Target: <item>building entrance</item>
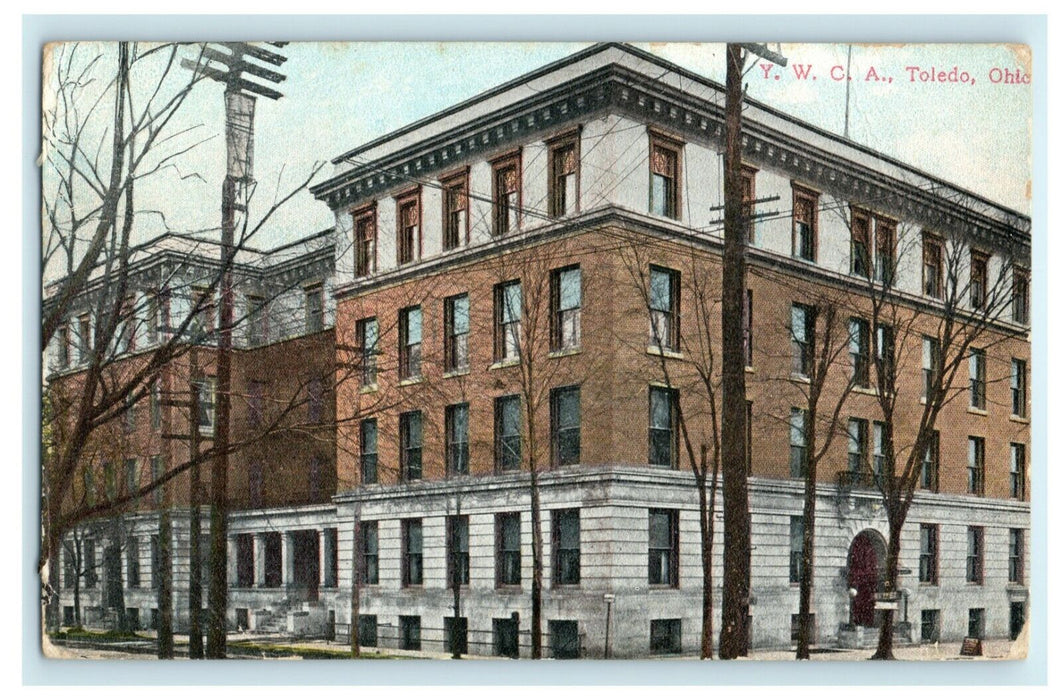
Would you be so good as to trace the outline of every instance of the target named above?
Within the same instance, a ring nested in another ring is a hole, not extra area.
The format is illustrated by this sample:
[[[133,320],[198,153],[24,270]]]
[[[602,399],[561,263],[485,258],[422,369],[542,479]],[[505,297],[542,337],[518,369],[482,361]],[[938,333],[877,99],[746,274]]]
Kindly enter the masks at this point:
[[[319,540],[316,531],[310,530],[293,532],[293,583],[296,588],[305,591],[306,601],[317,601],[320,576]]]
[[[883,570],[885,549],[881,536],[874,531],[866,530],[855,537],[851,545],[848,557],[848,587],[855,590],[855,595],[851,599],[851,624],[869,627],[876,626],[875,605],[876,594],[880,588]]]

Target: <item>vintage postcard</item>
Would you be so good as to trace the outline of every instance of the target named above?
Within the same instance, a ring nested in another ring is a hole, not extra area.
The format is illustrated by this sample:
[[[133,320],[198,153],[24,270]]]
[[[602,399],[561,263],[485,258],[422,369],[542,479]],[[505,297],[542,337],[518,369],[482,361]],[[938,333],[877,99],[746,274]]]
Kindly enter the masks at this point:
[[[1030,540],[1032,69],[1028,46],[1000,44],[277,43],[52,43],[42,51],[42,371],[41,630],[45,656],[89,658],[895,659],[1024,658],[1028,647]]]

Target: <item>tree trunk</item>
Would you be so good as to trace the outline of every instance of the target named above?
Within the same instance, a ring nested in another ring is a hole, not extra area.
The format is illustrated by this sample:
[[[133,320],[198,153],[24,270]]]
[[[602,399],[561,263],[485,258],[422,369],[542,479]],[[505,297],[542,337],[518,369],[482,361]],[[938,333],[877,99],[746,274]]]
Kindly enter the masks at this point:
[[[361,575],[362,563],[360,559],[361,536],[360,505],[355,505],[352,548],[353,556],[351,595],[350,635],[350,646],[352,658],[360,658],[360,653],[359,627]]]
[[[532,537],[532,569],[531,654],[531,658],[540,659],[542,655],[542,619],[541,621],[543,559],[541,529],[541,510],[538,478],[534,458],[532,454],[531,461],[531,515]]]
[[[160,579],[158,584],[157,603],[159,618],[157,634],[157,655],[159,659],[174,659],[173,621],[172,558],[171,552],[172,542],[172,527],[171,514],[167,503],[160,513],[159,520],[158,551],[158,566]]]
[[[59,594],[61,586],[59,557],[61,550],[61,542],[55,531],[50,529],[48,536],[47,597],[45,616],[46,629],[53,633],[59,631],[61,623]]]
[[[200,659],[204,658],[203,638],[200,612],[203,606],[202,582],[201,521],[201,479],[200,468],[197,463],[191,470],[190,481],[191,511],[190,515],[189,598],[189,659]],[[190,350],[189,367],[189,394],[190,398],[189,411],[189,445],[190,459],[196,460],[200,455],[198,384],[199,379],[198,370],[197,352],[194,347]]]
[[[889,521],[889,537],[887,545],[886,564],[884,583],[884,592],[890,601],[898,589],[897,585],[901,542],[900,537],[904,518],[894,515],[890,508]],[[893,647],[893,638],[895,623],[895,610],[885,609],[881,611],[881,622],[877,650],[871,658],[878,660],[894,660]]]
[[[461,659],[461,647],[455,638],[462,631],[464,643],[467,646],[467,625],[461,625],[461,578],[459,574],[459,560],[457,550],[457,541],[455,528],[451,527],[448,533],[450,540],[448,548],[450,559],[451,584],[453,596],[454,620],[451,635],[452,659]],[[461,504],[459,495],[456,501],[455,515],[456,521],[460,523],[461,513]]]
[[[797,660],[810,660],[811,626],[811,598],[813,586],[814,538],[816,507],[817,459],[813,458],[817,449],[815,434],[814,418],[809,415],[806,428],[808,454],[812,456],[808,461],[805,478],[805,494],[803,508],[803,528],[799,599]]]
[[[712,564],[712,541],[714,537],[714,529],[712,524],[714,503],[714,491],[711,505],[708,498],[706,473],[707,465],[707,446],[701,445],[701,465],[699,471],[695,474],[698,491],[701,535],[702,593],[702,613],[701,658],[711,660],[714,654],[713,645],[713,587]],[[713,492],[716,471],[713,467]]]
[[[750,542],[745,441],[746,406],[743,313],[745,297],[745,226],[742,220],[741,181],[741,88],[742,50],[738,44],[727,44],[727,83],[724,191],[725,196],[722,330],[723,336],[722,375],[722,462],[724,497],[724,576],[720,659],[732,659],[747,654],[748,644],[747,616],[749,600]]]
[[[80,585],[83,568],[83,557],[81,539],[76,534],[73,538],[73,542],[75,558],[74,581],[74,589],[73,594],[74,600],[75,624],[78,628],[83,626],[81,604]]]

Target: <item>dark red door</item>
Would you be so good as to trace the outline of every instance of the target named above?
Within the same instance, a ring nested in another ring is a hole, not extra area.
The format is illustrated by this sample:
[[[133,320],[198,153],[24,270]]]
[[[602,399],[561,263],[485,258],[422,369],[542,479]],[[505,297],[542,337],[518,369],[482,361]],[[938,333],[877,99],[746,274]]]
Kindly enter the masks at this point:
[[[869,535],[861,534],[853,541],[849,556],[848,578],[849,588],[856,590],[851,613],[853,625],[869,626],[874,625],[875,597],[878,580],[878,567],[877,554]]]

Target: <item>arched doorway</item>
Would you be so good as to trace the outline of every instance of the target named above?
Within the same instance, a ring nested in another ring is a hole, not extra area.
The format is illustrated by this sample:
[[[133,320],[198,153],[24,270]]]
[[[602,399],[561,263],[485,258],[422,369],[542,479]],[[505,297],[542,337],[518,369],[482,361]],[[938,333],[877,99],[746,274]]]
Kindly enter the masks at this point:
[[[848,587],[855,590],[855,594],[851,601],[851,624],[869,627],[875,626],[875,601],[882,579],[885,551],[884,543],[880,534],[872,530],[864,530],[853,539],[848,556]]]

